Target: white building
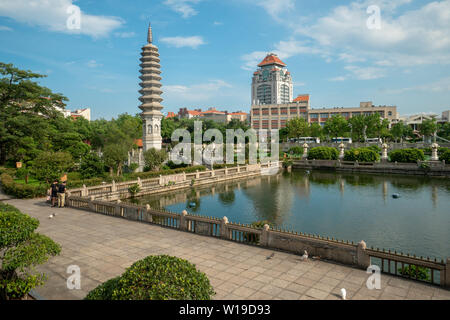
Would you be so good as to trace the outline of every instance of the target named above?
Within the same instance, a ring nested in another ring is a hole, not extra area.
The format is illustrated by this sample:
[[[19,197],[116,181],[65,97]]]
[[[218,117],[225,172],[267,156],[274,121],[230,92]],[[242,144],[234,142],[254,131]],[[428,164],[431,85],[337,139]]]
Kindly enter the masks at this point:
[[[254,72],[252,80],[252,105],[263,105],[286,104],[292,102],[293,98],[293,87],[292,78],[289,71],[286,68],[286,64],[279,59],[276,54],[270,53],[264,59],[258,66],[258,70]]]

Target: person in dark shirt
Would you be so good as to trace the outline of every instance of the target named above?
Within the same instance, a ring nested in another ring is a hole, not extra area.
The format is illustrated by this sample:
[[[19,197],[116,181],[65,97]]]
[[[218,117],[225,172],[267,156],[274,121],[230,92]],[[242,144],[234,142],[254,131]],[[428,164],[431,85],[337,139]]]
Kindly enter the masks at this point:
[[[59,188],[58,184],[58,180],[56,180],[52,183],[51,188],[51,206],[54,207],[56,206],[56,202],[58,197],[58,192]]]
[[[58,187],[58,204],[59,208],[63,208],[65,205],[65,197],[66,187],[66,183],[64,180]]]

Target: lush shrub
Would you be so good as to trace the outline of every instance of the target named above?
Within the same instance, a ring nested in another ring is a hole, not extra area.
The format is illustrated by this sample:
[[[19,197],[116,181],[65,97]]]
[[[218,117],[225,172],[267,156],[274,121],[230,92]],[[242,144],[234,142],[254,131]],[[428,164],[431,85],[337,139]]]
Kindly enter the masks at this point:
[[[383,151],[382,150],[378,145],[372,145],[368,147],[367,148],[372,150],[379,154]]]
[[[294,155],[302,155],[303,153],[303,148],[299,146],[295,146],[291,148],[290,148],[288,152],[289,154]]]
[[[23,199],[24,198],[29,198],[42,197],[46,195],[48,188],[46,184],[37,185],[25,184],[15,182],[11,176],[5,173],[3,173],[0,177],[2,189],[6,194],[19,198]]]
[[[0,167],[0,175],[4,173],[6,173],[12,177],[14,177],[16,173],[17,170],[14,168],[12,168]]]
[[[423,151],[419,149],[403,149],[399,150],[390,151],[389,156],[391,162],[413,163],[414,163],[420,160],[423,161],[425,158]]]
[[[214,291],[208,279],[204,273],[197,270],[195,266],[186,260],[165,255],[159,256],[149,256],[135,263],[124,272],[120,277],[112,279],[106,282],[93,290],[87,295],[85,299],[90,300],[209,300],[214,293]]]
[[[79,180],[83,178],[88,179],[96,177],[101,176],[104,174],[105,170],[105,164],[104,162],[97,154],[93,153],[89,153],[89,154],[82,158],[82,160],[80,166],[80,173],[81,177],[77,179],[73,179],[75,180]]]
[[[404,276],[414,279],[426,281],[430,281],[431,278],[429,274],[429,269],[423,267],[412,265],[407,266],[402,268],[398,268],[399,273]]]
[[[82,178],[82,176],[80,172],[79,172],[73,171],[75,172],[71,172],[67,173],[67,179],[70,180],[81,180]]]
[[[450,164],[450,149],[449,149],[443,153],[439,156],[440,161],[445,160],[446,163]]]
[[[34,273],[34,267],[47,261],[50,256],[54,256],[59,254],[61,250],[60,246],[49,238],[35,232],[39,225],[38,220],[22,213],[14,207],[11,211],[7,211],[10,207],[3,205],[0,208],[0,251],[2,254],[0,257],[0,300],[19,299],[23,298],[32,288],[43,284],[44,280],[44,274]]]
[[[362,147],[364,148],[355,148],[348,150],[345,151],[344,160],[347,161],[370,162],[374,162],[378,161],[380,157],[378,153],[371,148],[366,148]]]
[[[439,156],[446,152],[446,151],[450,150],[450,148],[443,147],[439,147],[438,150],[438,154]],[[425,155],[430,155],[432,154],[432,150],[431,147],[426,148],[422,149]]]
[[[325,160],[337,160],[339,155],[339,153],[337,149],[332,147],[316,147],[310,149],[308,155],[308,159]]]

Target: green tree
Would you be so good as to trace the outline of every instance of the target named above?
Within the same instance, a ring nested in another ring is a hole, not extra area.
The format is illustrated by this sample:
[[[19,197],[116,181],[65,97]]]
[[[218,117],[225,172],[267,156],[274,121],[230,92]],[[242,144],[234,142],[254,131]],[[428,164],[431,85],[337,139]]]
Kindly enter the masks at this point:
[[[344,136],[345,133],[349,132],[349,128],[347,120],[342,116],[340,115],[335,115],[327,120],[323,128],[324,132],[330,136],[335,138]]]
[[[19,299],[24,297],[31,289],[44,283],[45,275],[40,273],[35,273],[34,267],[46,262],[48,258],[59,254],[61,250],[60,246],[49,238],[34,231],[39,227],[39,221],[20,212],[15,207],[0,204],[0,300]]]
[[[307,121],[303,118],[295,118],[291,120],[289,120],[286,124],[286,129],[288,133],[288,137],[291,138],[305,137],[309,134],[309,130]]]
[[[358,141],[364,141],[364,134],[368,132],[367,131],[365,116],[361,115],[358,115],[351,117],[348,122],[349,122],[353,140]]]
[[[437,131],[438,127],[437,126],[436,119],[434,118],[430,119],[426,119],[421,122],[423,123],[419,125],[419,130],[424,139],[429,137],[434,136]]]
[[[323,136],[323,128],[317,123],[312,123],[309,127],[309,133],[311,136],[312,137],[318,137],[322,138]]]
[[[144,153],[144,158],[146,167],[153,171],[154,170],[158,170],[159,168],[162,164],[167,158],[168,157],[167,153],[164,149],[158,150],[154,149],[156,148],[151,148]]]
[[[97,154],[93,153],[90,153],[84,157],[81,162],[80,166],[80,170],[79,170],[82,177],[82,178],[87,179],[102,176],[104,172],[104,169],[105,165],[103,161]]]
[[[72,156],[68,153],[64,152],[41,152],[32,163],[32,172],[35,177],[40,181],[44,181],[48,184],[57,179],[59,180],[62,175],[72,168],[74,164]]]
[[[122,174],[123,165],[128,158],[128,153],[130,149],[129,144],[125,142],[126,143],[114,143],[108,144],[104,147],[103,152],[103,160],[106,166],[110,167],[110,174],[112,175],[114,170],[118,176]]]
[[[41,118],[45,117],[50,118],[55,117],[58,113],[54,106],[64,107],[63,101],[67,101],[67,98],[60,94],[55,94],[49,89],[40,85],[32,80],[46,77],[40,74],[18,69],[11,64],[7,64],[0,62],[0,157],[0,165],[5,163],[7,157],[17,146],[17,127],[13,126],[14,118],[19,117],[23,119],[24,115],[30,118]]]

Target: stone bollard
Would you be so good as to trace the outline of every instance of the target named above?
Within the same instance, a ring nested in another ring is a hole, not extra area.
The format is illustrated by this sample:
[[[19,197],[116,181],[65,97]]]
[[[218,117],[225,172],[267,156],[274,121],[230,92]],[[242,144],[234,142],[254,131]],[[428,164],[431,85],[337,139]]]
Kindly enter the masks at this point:
[[[184,231],[188,230],[187,226],[187,222],[186,217],[188,214],[186,210],[183,210],[180,216],[180,230]]]
[[[339,146],[340,151],[339,156],[339,160],[343,160],[344,159],[345,151],[345,146],[341,141],[341,144]]]
[[[225,176],[229,175],[228,174],[228,169],[226,166],[224,172]]]
[[[196,170],[196,179],[199,179],[200,177],[200,175],[199,170]]]
[[[308,149],[309,147],[307,143],[305,142],[303,145],[304,151],[302,157],[303,159],[307,159],[308,155]]]
[[[116,192],[117,191],[117,187],[115,181],[115,180],[112,181],[111,192]]]
[[[229,234],[227,225],[228,223],[228,218],[225,216],[224,216],[221,222],[221,226],[220,229],[221,233],[221,237],[224,239],[229,239]]]
[[[432,161],[439,161],[438,151],[439,145],[437,143],[433,143],[431,146],[432,151],[431,160]]]
[[[240,167],[238,163],[237,168],[237,173],[240,173]]]
[[[358,243],[356,250],[357,265],[361,268],[363,269],[367,269],[370,265],[370,256],[367,254],[366,249],[367,248],[366,244],[362,239],[362,241]]]
[[[386,143],[383,143],[382,146],[382,152],[381,161],[383,162],[387,162],[388,160],[388,156],[387,152],[388,146]]]
[[[260,240],[260,245],[264,247],[267,247],[269,243],[269,238],[270,226],[267,224],[266,223],[263,227]]]

